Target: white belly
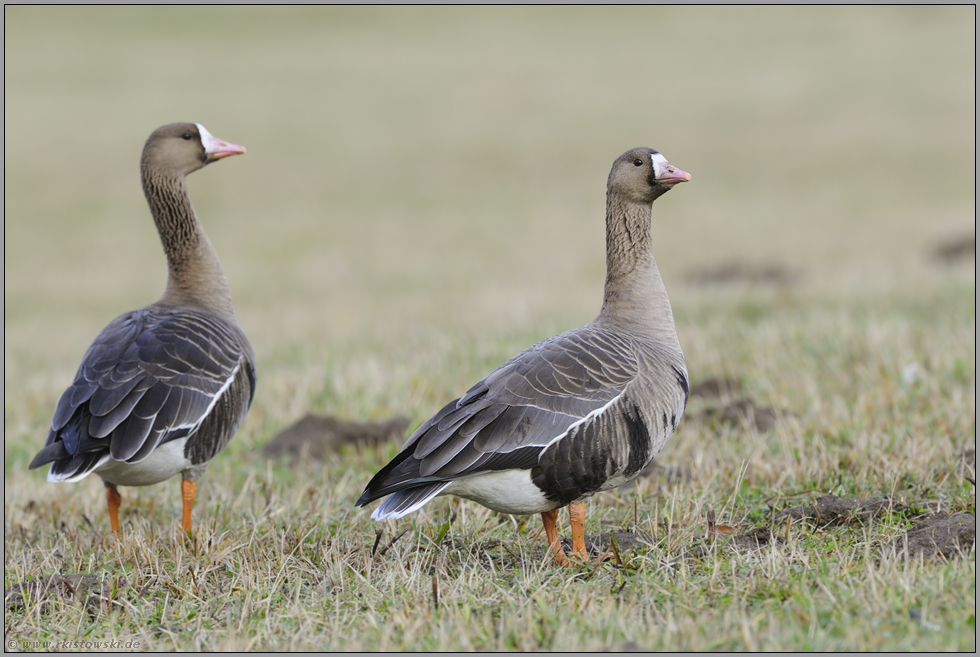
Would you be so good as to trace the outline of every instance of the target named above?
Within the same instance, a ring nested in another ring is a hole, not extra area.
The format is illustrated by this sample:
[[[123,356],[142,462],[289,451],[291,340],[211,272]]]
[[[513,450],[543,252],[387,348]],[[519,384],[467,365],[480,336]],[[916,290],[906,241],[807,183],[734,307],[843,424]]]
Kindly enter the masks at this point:
[[[547,499],[539,488],[531,482],[531,470],[519,470],[518,469],[486,473],[456,480],[439,494],[450,494],[470,499],[496,511],[511,514],[540,513],[558,508],[559,504]]]
[[[168,479],[192,466],[190,460],[184,456],[184,447],[188,438],[170,441],[159,446],[145,459],[137,463],[130,463],[110,459],[95,469],[96,473],[109,483],[126,486],[142,486],[155,484]]]

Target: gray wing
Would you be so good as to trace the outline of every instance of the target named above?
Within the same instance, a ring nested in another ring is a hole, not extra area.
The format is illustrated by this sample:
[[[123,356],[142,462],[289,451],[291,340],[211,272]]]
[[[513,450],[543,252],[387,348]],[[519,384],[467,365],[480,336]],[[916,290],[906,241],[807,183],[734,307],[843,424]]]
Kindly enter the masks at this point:
[[[32,469],[53,461],[50,478],[61,480],[76,480],[87,474],[107,458],[134,463],[144,459],[161,443],[189,435],[198,428],[235,380],[242,367],[248,368],[247,385],[254,390],[254,377],[250,362],[250,348],[241,336],[223,321],[206,313],[184,308],[177,310],[153,306],[122,315],[108,325],[90,346],[71,386],[63,394],[57,404],[46,445],[30,464]]]
[[[637,375],[638,367],[632,344],[626,339],[592,325],[587,325],[539,343],[510,359],[469,390],[463,397],[450,403],[420,427],[408,440],[402,452],[373,478],[358,501],[360,505],[402,489],[441,482],[485,471],[534,467],[543,448],[573,425],[616,399]]]

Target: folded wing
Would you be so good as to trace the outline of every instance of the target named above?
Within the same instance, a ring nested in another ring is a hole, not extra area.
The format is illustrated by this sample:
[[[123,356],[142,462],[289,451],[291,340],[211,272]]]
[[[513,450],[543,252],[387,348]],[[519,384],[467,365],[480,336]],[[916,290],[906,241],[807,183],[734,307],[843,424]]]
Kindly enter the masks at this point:
[[[358,501],[358,506],[391,494],[376,512],[381,518],[404,506],[407,499],[413,498],[412,509],[440,492],[452,480],[488,471],[532,468],[547,445],[567,432],[571,427],[603,409],[620,396],[637,374],[637,362],[631,342],[604,329],[589,325],[543,341],[512,358],[475,385],[462,397],[450,403],[422,425],[408,440],[402,452],[373,478]]]
[[[210,414],[244,365],[249,368],[240,339],[226,323],[210,314],[184,308],[176,310],[152,306],[120,316],[106,327],[90,346],[71,386],[62,394],[55,411],[46,444],[29,466],[33,469],[52,462],[49,480],[76,481],[109,459],[133,463],[144,460],[160,444],[192,434]]]

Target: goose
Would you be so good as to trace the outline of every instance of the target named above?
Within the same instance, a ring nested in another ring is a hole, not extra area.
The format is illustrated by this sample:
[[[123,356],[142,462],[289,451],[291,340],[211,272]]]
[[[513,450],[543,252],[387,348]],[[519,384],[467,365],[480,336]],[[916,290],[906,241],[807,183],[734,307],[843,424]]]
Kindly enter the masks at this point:
[[[436,496],[450,494],[472,500],[500,513],[541,514],[549,549],[558,565],[568,564],[557,530],[558,510],[568,505],[572,536],[572,550],[578,559],[587,559],[584,537],[585,499],[630,481],[654,459],[677,427],[688,401],[689,381],[684,357],[677,336],[670,303],[653,255],[651,216],[652,202],[676,185],[692,178],[652,148],[635,148],[616,158],[607,181],[606,230],[607,272],[601,311],[593,322],[543,341],[514,356],[418,427],[399,454],[372,478],[356,503],[357,507],[385,497],[371,515],[375,519],[398,518],[415,511]]]
[[[215,251],[204,232],[192,206],[186,183],[186,175],[222,158],[245,153],[243,147],[215,138],[199,123],[174,123],[157,128],[148,138],[141,155],[142,187],[167,258],[168,278],[164,294],[157,302],[115,318],[96,338],[86,352],[75,377],[56,405],[46,443],[30,464],[30,470],[51,463],[47,478],[51,482],[76,482],[94,472],[104,480],[112,532],[119,536],[120,486],[144,486],[158,483],[182,473],[182,528],[189,533],[198,480],[213,457],[227,445],[240,426],[250,406],[256,383],[254,352],[235,315],[228,284]]]

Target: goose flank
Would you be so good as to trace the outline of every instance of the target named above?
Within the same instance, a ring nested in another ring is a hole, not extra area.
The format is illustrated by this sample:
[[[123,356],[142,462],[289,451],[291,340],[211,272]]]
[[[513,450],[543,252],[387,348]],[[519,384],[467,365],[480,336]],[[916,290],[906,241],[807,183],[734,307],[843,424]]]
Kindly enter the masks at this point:
[[[255,358],[250,344],[235,315],[230,290],[215,251],[204,232],[192,206],[186,183],[186,175],[222,158],[245,153],[245,148],[215,138],[199,123],[175,123],[158,128],[148,138],[141,156],[142,186],[167,259],[168,277],[164,295],[155,303],[117,317],[98,336],[86,352],[74,380],[58,401],[45,446],[30,463],[30,470],[51,463],[47,479],[53,482],[77,482],[94,471],[105,483],[112,532],[119,534],[119,486],[150,486],[182,473],[183,529],[189,532],[198,479],[204,474],[211,459],[227,445],[240,426],[251,404],[255,387]]]
[[[451,494],[470,499],[497,511],[515,514],[541,513],[550,549],[559,565],[568,563],[556,529],[559,508],[569,506],[574,554],[587,559],[584,540],[585,498],[628,482],[653,460],[677,427],[688,400],[688,375],[666,291],[654,259],[651,232],[651,203],[677,184],[691,180],[689,174],[673,166],[656,150],[636,147],[615,160],[607,182],[606,237],[607,271],[602,308],[594,322],[538,343],[504,363],[457,400],[452,401],[417,429],[397,456],[371,479],[356,504],[361,506],[386,497],[371,515],[374,519],[397,518],[413,512],[437,495]]]

